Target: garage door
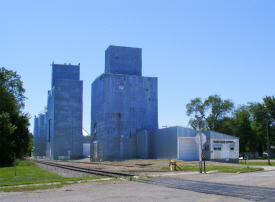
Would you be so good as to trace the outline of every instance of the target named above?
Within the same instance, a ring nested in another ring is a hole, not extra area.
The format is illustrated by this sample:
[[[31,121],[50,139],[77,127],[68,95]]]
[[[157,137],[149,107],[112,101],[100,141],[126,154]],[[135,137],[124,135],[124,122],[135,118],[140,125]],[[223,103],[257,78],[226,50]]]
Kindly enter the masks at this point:
[[[199,160],[199,156],[198,145],[195,141],[195,138],[179,138],[178,141],[178,159],[181,160]]]

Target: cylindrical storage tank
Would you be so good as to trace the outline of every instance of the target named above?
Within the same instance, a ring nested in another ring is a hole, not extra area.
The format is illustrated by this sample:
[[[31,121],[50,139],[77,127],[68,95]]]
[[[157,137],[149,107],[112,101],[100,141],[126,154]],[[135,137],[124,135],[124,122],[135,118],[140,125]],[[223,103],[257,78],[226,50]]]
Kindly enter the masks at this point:
[[[38,128],[38,145],[39,147],[37,151],[37,156],[41,156],[39,157],[42,158],[45,156],[46,156],[46,144],[45,131],[44,133],[45,129],[44,125],[45,123],[45,115],[44,113],[40,113],[39,115]]]
[[[38,125],[39,119],[36,115],[34,118],[34,122],[33,135],[34,139],[33,140],[33,145],[34,149],[33,152],[33,156],[37,156],[37,150],[38,146],[37,143],[39,126]]]
[[[39,115],[39,119],[38,126],[39,127],[38,132],[38,137],[44,137],[45,133],[44,132],[45,128],[44,127],[45,119],[44,121],[45,114],[44,113],[40,113]]]
[[[38,121],[39,119],[36,115],[34,118],[34,123],[33,136],[36,137],[37,137],[38,133]]]

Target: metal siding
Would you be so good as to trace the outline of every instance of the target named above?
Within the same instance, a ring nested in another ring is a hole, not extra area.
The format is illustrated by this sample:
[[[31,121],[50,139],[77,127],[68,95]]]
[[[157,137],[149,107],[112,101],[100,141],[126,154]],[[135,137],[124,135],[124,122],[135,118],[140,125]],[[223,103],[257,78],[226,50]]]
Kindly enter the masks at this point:
[[[199,145],[196,143],[194,138],[193,137],[189,137],[185,138],[182,137],[178,139],[179,143],[178,145],[179,147],[179,154],[178,159],[181,160],[199,160]]]
[[[195,130],[189,129],[190,128],[178,127],[177,125],[177,131],[178,137],[195,137],[199,132]]]
[[[70,80],[80,80],[80,66],[78,65],[74,65],[52,64],[52,83],[51,88],[55,86],[56,79],[57,80],[61,79]]]
[[[55,88],[51,88],[53,89],[48,93],[47,110],[47,132],[46,139],[47,143],[46,154],[48,158],[53,158],[52,153],[54,140],[53,136],[54,128],[54,98]]]
[[[90,131],[91,137],[90,152],[90,156],[92,160],[94,151],[93,145],[93,141],[98,141],[97,150],[97,152],[98,160],[103,159],[104,155],[105,139],[106,132],[105,131],[105,114],[103,106],[104,102],[103,76],[105,75],[101,75],[92,83],[91,88],[91,127]]]
[[[177,127],[172,127],[170,128],[166,128],[162,129],[154,130],[155,136],[155,158],[160,159],[160,158],[169,159],[177,159]]]
[[[99,157],[103,160],[113,160],[123,158],[137,158],[137,131],[142,130],[150,130],[158,128],[158,110],[157,87],[157,78],[125,75],[109,74],[103,74],[94,81],[92,85],[92,119],[92,127],[96,121],[96,140],[98,141],[99,151]],[[91,155],[93,152],[92,145],[91,147]],[[90,129],[92,134],[94,129]]]
[[[149,158],[149,136],[147,131],[138,131],[137,134],[137,157],[140,158],[145,159]]]
[[[77,158],[82,157],[83,153],[82,126],[83,100],[83,81],[79,81],[79,65],[59,65],[53,64],[52,71],[52,84],[53,88],[48,93],[48,98],[46,119],[45,121],[47,126],[46,133],[47,149],[46,153],[49,158],[53,158],[57,156],[62,156],[62,158],[68,158],[67,156],[69,155],[68,151],[70,151],[70,157]]]
[[[33,134],[34,138],[33,143],[34,148],[33,153],[34,156],[37,156],[38,148],[38,132],[39,128],[38,124],[39,118],[35,116],[34,119],[34,123]]]
[[[90,143],[83,143],[83,156],[86,157],[90,156]]]
[[[67,156],[69,150],[73,158],[77,157],[81,157],[83,153],[82,134],[82,101],[83,85],[83,81],[71,80],[56,80],[55,89],[55,94],[54,113],[55,121],[53,137],[55,141],[53,156]]]
[[[36,156],[46,156],[46,145],[44,129],[45,129],[44,126],[44,120],[45,114],[43,113],[41,114],[39,114],[38,123],[38,135],[36,137],[37,141],[36,139],[37,146],[36,144]]]
[[[188,137],[192,138],[196,136],[198,133],[198,131],[187,128],[177,126],[177,142],[178,140],[177,147],[178,147],[177,150],[177,156],[178,160],[180,158],[180,154],[181,146],[179,138],[182,137]]]
[[[45,155],[47,158],[47,140],[48,128],[47,115],[47,111],[45,112],[44,121],[44,134],[45,148]]]
[[[140,48],[136,48],[117,46],[109,46],[105,52],[105,73],[120,74],[133,75],[142,76],[142,49]]]

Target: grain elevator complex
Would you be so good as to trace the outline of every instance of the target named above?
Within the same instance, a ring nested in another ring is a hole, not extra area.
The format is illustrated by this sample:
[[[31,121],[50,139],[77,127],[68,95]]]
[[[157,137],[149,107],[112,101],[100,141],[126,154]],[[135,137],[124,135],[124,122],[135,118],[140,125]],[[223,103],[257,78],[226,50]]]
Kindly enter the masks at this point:
[[[141,158],[171,158],[183,160],[198,160],[198,148],[195,142],[195,138],[197,131],[181,127],[174,127],[163,129],[158,129],[158,79],[155,77],[147,77],[142,75],[142,49],[117,46],[109,46],[105,52],[105,71],[92,82],[91,89],[91,113],[90,138],[88,142],[90,145],[90,161],[109,161],[122,159]],[[83,81],[80,80],[80,65],[62,65],[52,63],[52,77],[51,90],[48,91],[48,99],[47,106],[44,111],[34,118],[34,150],[33,155],[37,158],[66,159],[79,158],[83,156],[83,150],[82,121],[82,113]],[[210,160],[237,162],[239,157],[239,139],[228,135],[217,133],[209,130],[206,134],[207,140],[202,153]]]
[[[53,62],[52,67],[52,71],[51,90],[48,91],[47,98],[47,106],[43,117],[39,114],[39,123],[44,121],[43,133],[38,133],[38,137],[34,132],[34,156],[39,151],[38,156],[45,156],[52,159],[57,158],[62,159],[79,158],[83,156],[82,127],[82,113],[83,81],[80,80],[80,65],[54,64]],[[45,145],[41,151],[40,147],[35,140],[41,138],[43,137]],[[40,130],[40,126],[38,126],[38,130]],[[36,125],[36,118],[35,120],[35,127]]]

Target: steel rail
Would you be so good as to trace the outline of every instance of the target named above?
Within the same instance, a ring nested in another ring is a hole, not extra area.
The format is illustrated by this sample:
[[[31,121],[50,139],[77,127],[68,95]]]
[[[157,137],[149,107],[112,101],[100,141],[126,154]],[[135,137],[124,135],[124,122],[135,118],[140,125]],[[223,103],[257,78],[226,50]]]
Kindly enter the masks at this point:
[[[103,176],[116,177],[132,177],[136,175],[126,173],[118,172],[104,171],[96,169],[86,168],[74,166],[61,164],[47,161],[35,160],[33,160],[37,163],[38,163],[51,166],[65,169],[75,171],[80,172],[97,175]]]

